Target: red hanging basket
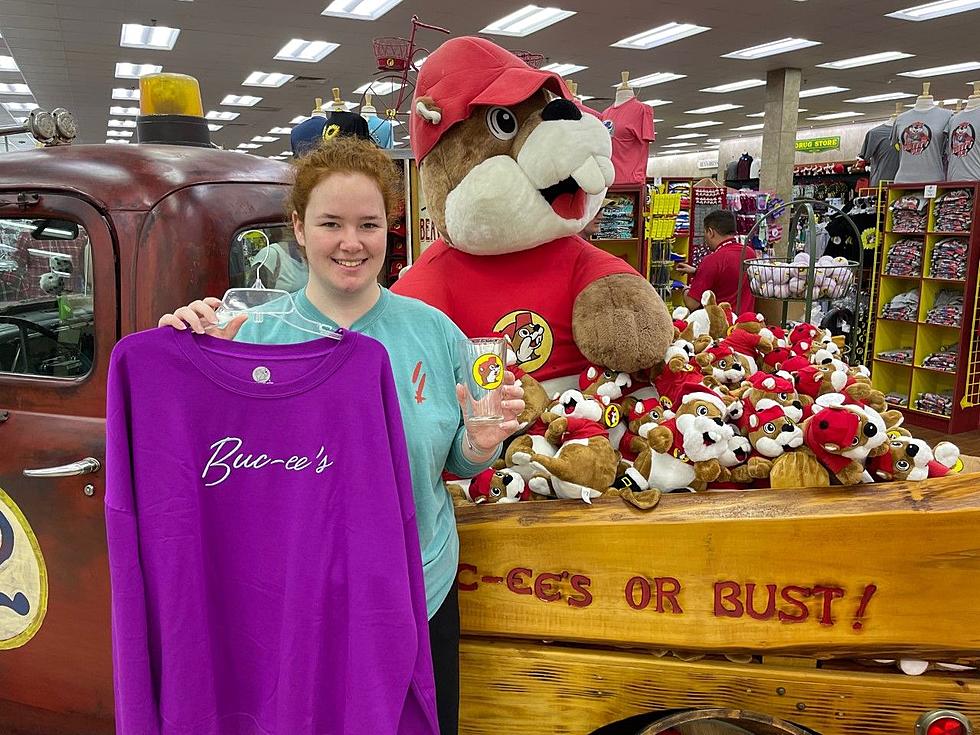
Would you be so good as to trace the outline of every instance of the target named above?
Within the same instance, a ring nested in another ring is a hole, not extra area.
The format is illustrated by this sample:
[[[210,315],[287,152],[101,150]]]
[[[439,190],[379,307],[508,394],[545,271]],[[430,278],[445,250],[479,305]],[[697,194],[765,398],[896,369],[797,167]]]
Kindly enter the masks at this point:
[[[545,58],[543,54],[520,50],[518,51],[512,51],[512,53],[533,68],[538,69],[544,64]]]
[[[396,37],[381,37],[373,40],[374,51],[377,61],[379,70],[386,71],[403,71],[409,68],[410,60],[410,40]]]

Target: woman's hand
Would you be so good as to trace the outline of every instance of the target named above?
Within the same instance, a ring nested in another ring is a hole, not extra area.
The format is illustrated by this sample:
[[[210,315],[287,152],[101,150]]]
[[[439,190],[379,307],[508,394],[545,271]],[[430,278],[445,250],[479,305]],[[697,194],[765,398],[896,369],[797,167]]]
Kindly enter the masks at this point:
[[[210,335],[220,338],[231,340],[235,338],[242,325],[248,318],[247,314],[241,314],[235,317],[225,326],[220,328],[215,326],[218,322],[216,310],[221,304],[221,300],[214,297],[207,297],[202,300],[197,300],[186,306],[179,308],[173,314],[168,313],[161,317],[157,327],[170,326],[178,330],[186,330],[188,326],[197,334],[204,334],[206,329]]]
[[[468,458],[477,462],[481,462],[494,453],[498,445],[516,431],[519,427],[518,416],[524,411],[525,405],[523,398],[524,390],[516,381],[515,375],[507,369],[501,388],[503,420],[496,424],[487,424],[467,425],[464,446]],[[462,385],[457,384],[456,389],[457,399],[465,415],[467,402],[469,398],[467,389]]]

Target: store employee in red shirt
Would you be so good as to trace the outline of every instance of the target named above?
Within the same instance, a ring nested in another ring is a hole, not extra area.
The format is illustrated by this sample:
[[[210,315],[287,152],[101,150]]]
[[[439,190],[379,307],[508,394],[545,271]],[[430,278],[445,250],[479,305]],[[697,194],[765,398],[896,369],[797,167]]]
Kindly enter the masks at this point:
[[[736,221],[733,213],[725,210],[714,210],[704,217],[704,242],[711,252],[705,256],[697,269],[685,263],[678,264],[676,271],[694,275],[685,291],[685,302],[690,310],[701,308],[701,297],[706,290],[714,291],[717,303],[727,302],[741,313],[755,310],[754,297],[750,290],[747,276],[743,274],[742,261],[757,257],[751,246],[740,244],[736,236]],[[738,301],[737,282],[741,273],[741,302]]]

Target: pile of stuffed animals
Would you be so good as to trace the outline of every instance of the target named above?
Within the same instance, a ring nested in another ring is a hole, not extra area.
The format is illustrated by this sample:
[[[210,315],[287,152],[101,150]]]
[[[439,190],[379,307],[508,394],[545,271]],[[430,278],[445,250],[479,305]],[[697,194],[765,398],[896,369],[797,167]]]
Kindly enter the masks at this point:
[[[760,313],[733,314],[727,304],[716,304],[712,292],[706,292],[702,308],[690,314],[675,310],[675,337],[662,362],[641,376],[592,367],[581,374],[578,386],[549,397],[529,374],[518,376],[525,389],[524,431],[511,441],[501,461],[475,479],[468,488],[452,487],[458,502],[513,502],[551,498],[591,500],[608,495],[621,496],[641,508],[655,504],[661,493],[811,487],[903,480],[923,480],[957,471],[960,452],[955,445],[944,441],[933,447],[901,428],[902,413],[889,409],[881,392],[873,388],[866,368],[846,365],[837,339],[809,323],[800,323],[788,332],[767,324]]]
[[[806,294],[808,272],[810,265],[810,256],[806,252],[797,254],[791,262],[775,262],[771,265],[752,264],[748,266],[747,271],[753,293],[761,297],[776,298],[804,298]],[[821,256],[815,263],[812,290],[812,298],[842,298],[854,283],[853,268],[856,264],[842,257]]]

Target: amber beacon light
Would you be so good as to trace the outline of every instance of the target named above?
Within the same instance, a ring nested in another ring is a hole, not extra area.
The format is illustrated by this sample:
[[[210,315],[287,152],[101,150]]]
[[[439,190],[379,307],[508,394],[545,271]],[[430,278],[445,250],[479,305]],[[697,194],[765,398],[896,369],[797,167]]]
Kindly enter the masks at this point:
[[[204,116],[199,85],[195,78],[187,75],[168,73],[149,74],[140,78],[140,115],[137,120],[137,134],[139,143],[163,143],[194,146],[211,147],[210,133]]]

